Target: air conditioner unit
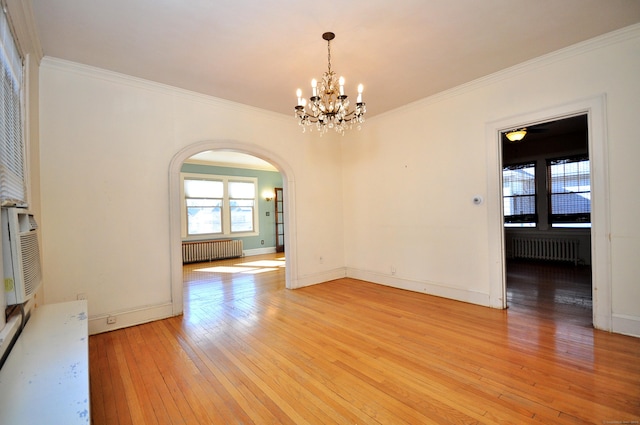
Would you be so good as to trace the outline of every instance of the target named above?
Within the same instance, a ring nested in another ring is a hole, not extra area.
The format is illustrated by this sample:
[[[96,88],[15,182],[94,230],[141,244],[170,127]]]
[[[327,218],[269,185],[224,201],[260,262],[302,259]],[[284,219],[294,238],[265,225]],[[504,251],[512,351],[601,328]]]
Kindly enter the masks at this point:
[[[4,276],[4,286],[7,305],[22,304],[29,300],[38,289],[41,283],[41,268],[38,235],[38,226],[33,215],[23,208],[13,207],[9,207],[1,209],[2,236],[2,249]]]

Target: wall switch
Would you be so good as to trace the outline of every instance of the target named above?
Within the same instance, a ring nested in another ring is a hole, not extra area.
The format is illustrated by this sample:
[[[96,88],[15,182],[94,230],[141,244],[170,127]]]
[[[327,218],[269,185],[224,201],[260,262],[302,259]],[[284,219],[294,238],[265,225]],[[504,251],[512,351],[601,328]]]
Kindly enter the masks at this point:
[[[116,316],[108,316],[107,319],[107,324],[115,324],[117,320]]]
[[[270,216],[270,212],[266,212],[266,216]]]

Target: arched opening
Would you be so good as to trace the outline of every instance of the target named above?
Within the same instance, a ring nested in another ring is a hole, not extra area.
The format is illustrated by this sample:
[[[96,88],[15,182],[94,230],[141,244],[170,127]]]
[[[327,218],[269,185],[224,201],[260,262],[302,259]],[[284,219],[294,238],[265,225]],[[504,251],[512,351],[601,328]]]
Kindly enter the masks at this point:
[[[170,187],[169,199],[170,223],[171,290],[173,315],[179,315],[183,310],[182,236],[181,231],[181,216],[182,210],[180,173],[184,162],[196,154],[206,151],[217,151],[236,152],[250,155],[263,160],[273,165],[282,174],[282,186],[284,197],[285,244],[287,248],[285,276],[285,284],[288,289],[294,288],[297,274],[296,265],[297,248],[295,242],[295,197],[293,172],[286,162],[271,152],[259,146],[235,141],[224,140],[222,141],[204,141],[187,146],[175,155],[171,162],[169,171]]]

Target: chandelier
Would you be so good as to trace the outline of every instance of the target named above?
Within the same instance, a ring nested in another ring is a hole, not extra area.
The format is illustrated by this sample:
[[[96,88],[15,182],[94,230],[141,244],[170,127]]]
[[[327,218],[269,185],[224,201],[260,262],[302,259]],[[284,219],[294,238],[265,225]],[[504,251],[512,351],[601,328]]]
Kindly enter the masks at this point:
[[[344,85],[345,81],[342,76],[338,78],[331,68],[331,54],[330,43],[335,37],[335,33],[327,32],[321,36],[328,43],[328,69],[323,75],[322,79],[319,83],[313,78],[311,82],[312,94],[308,102],[302,96],[302,90],[298,88],[297,93],[298,102],[295,108],[295,115],[304,131],[308,125],[312,130],[314,125],[322,134],[333,128],[342,135],[347,128],[351,128],[353,124],[357,124],[357,128],[360,129],[360,124],[364,122],[364,115],[366,111],[366,105],[362,100],[363,85],[359,84],[355,109],[349,109],[350,104],[348,96],[344,94]]]

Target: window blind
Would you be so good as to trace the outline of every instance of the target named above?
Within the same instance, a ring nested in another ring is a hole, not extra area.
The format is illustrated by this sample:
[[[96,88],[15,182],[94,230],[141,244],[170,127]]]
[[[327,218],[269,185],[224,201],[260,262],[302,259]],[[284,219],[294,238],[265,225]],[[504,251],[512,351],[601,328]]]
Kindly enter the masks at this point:
[[[11,32],[9,23],[5,13],[0,10],[0,65],[1,69],[0,76],[0,202],[3,206],[12,205],[26,205],[26,190],[24,170],[24,154],[21,94],[23,69],[22,60]]]
[[[526,163],[522,164],[511,165],[503,167],[503,199],[504,217],[506,223],[533,223],[537,222],[536,207],[536,190],[535,163]]]
[[[551,223],[562,222],[590,222],[591,203],[590,182],[590,163],[588,157],[575,157],[552,160],[548,160],[548,167],[550,186],[549,201]]]

